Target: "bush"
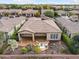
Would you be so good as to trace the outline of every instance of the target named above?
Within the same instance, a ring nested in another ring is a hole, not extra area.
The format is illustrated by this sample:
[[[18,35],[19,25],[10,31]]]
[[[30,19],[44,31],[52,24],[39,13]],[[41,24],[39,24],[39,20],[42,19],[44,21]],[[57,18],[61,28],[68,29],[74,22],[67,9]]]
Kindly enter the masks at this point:
[[[8,41],[8,45],[10,45],[10,47],[11,47],[13,51],[17,48],[18,48],[18,42],[17,41],[13,39],[14,40],[10,39]]]
[[[38,46],[34,46],[33,49],[35,53],[40,53],[41,51],[40,47]]]
[[[58,15],[56,12],[52,11],[47,11],[43,13],[45,14],[44,15],[52,18],[55,17],[59,16]]]
[[[54,12],[50,11],[47,11],[43,14],[46,16],[53,18],[54,16]]]
[[[20,29],[22,25],[21,26],[17,28],[15,27],[14,26],[14,31],[10,37],[10,39],[14,39],[17,40],[18,38],[18,32]]]
[[[24,54],[28,52],[28,49],[24,47],[22,48],[21,49],[21,53]]]
[[[3,52],[3,49],[1,47],[0,49],[0,54],[4,53]]]
[[[68,48],[63,48],[65,47],[61,48],[60,52],[61,50],[61,53],[65,53],[68,54],[69,52]]]
[[[9,45],[6,43],[4,43],[2,47],[0,49],[0,54],[4,54],[3,53],[7,48]]]
[[[39,11],[35,13],[34,16],[36,17],[40,17],[40,12]]]
[[[3,15],[8,17],[9,15],[9,13],[6,13]]]
[[[79,52],[79,48],[77,49],[76,47],[75,49],[75,44],[72,38],[71,40],[67,35],[63,33],[62,35],[62,39],[68,47],[69,51],[73,54],[78,54],[79,53],[78,50]]]
[[[79,34],[78,34],[73,37],[74,41],[78,42],[79,44]]]

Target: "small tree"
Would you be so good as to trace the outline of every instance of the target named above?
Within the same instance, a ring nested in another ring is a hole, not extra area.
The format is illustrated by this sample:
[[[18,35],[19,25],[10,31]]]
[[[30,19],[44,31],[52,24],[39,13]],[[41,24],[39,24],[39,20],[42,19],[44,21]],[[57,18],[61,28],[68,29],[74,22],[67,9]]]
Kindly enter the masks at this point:
[[[77,42],[79,42],[79,33],[78,35],[76,35],[72,38]]]
[[[54,14],[55,13],[51,11],[47,11],[43,14],[46,16],[53,18]]]
[[[39,46],[38,45],[33,47],[34,52],[38,54],[39,52],[40,54],[41,50]]]
[[[28,48],[23,47],[22,49],[21,47],[21,53],[24,54],[28,52]]]
[[[34,16],[36,17],[40,17],[40,12],[39,11],[35,13]]]
[[[51,11],[48,11],[44,12],[44,15],[52,18],[55,17],[59,16],[57,12]]]
[[[16,40],[12,40],[10,39],[9,38],[8,43],[11,47],[13,51],[17,48],[18,48],[18,44]]]
[[[9,16],[9,13],[5,13],[4,16]]]
[[[0,32],[0,49],[2,47],[4,43],[2,42],[5,41],[4,34],[3,32],[2,32]]]

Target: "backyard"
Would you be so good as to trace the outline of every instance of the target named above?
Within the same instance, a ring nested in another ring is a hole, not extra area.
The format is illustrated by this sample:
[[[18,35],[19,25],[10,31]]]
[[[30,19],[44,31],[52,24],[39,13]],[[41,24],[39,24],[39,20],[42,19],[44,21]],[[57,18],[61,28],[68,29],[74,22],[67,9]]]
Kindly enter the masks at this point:
[[[48,49],[42,51],[38,45],[35,45],[35,46],[31,44],[29,44],[26,46],[20,46],[13,51],[11,47],[10,46],[5,50],[3,54],[9,55],[7,54],[11,55],[12,53],[12,55],[21,54],[70,54],[70,51],[69,53],[68,49],[65,44],[61,41],[59,42],[50,42],[48,46]]]

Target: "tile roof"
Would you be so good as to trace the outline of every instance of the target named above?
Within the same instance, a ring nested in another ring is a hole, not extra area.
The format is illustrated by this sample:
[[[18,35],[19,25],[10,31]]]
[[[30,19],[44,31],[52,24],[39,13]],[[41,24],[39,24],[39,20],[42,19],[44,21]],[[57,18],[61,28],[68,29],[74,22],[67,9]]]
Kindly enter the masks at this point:
[[[56,19],[57,23],[58,22],[68,30],[72,33],[79,33],[79,22],[73,22],[67,18],[65,17],[59,17],[57,18]]]
[[[22,13],[33,13],[38,12],[38,10],[28,9],[27,10],[23,10]]]
[[[41,20],[41,18],[38,18],[32,17],[28,19],[28,20],[22,27],[19,31],[19,32],[22,31],[29,31],[35,33],[41,33],[54,32],[61,32],[61,31],[55,23],[54,21],[49,19],[50,20]]]
[[[14,27],[15,26],[19,24],[24,20],[25,20],[25,17],[19,17],[15,18],[11,18],[5,19],[3,17],[0,21],[0,31],[7,32],[11,31]]]
[[[79,14],[79,10],[71,10],[73,11],[69,11],[70,13]]]
[[[6,12],[10,13],[19,12],[23,11],[20,9],[0,9],[0,13],[4,12],[5,14],[5,12],[8,13]]]

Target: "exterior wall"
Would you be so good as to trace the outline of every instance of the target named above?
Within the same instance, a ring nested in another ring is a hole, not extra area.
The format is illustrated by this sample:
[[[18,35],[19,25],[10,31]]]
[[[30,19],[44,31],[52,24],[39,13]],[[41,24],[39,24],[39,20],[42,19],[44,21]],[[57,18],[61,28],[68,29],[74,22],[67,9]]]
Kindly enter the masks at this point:
[[[58,54],[27,54],[25,55],[0,55],[0,59],[79,59],[79,55],[67,55],[63,54],[65,55],[61,54],[60,55]]]
[[[58,34],[58,38],[56,39],[51,39],[51,34],[53,33],[47,33],[47,40],[61,40],[61,33],[55,33]]]

